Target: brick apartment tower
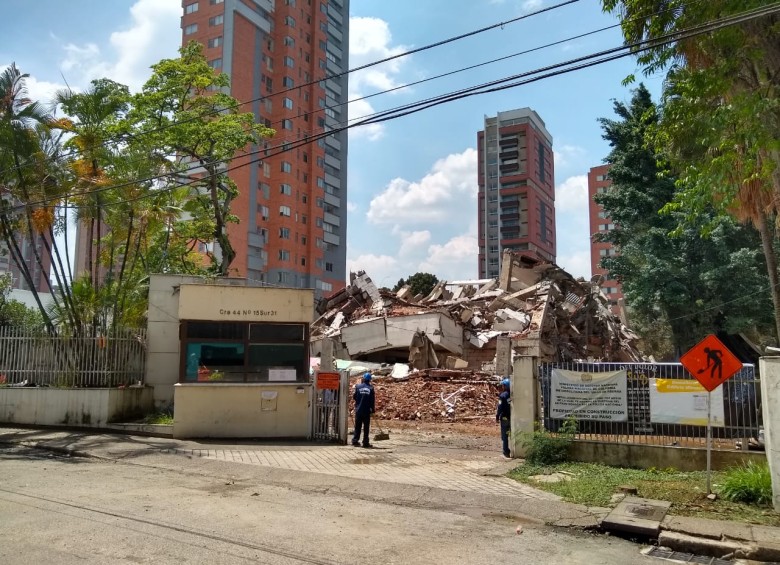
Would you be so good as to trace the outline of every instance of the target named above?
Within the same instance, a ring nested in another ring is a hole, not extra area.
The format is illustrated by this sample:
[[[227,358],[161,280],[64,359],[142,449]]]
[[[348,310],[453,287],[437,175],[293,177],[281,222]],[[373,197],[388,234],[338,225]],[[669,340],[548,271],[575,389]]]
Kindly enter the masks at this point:
[[[538,114],[529,108],[497,113],[497,117],[485,117],[484,130],[478,133],[478,180],[479,278],[493,278],[500,274],[502,251],[509,248],[519,254],[551,262],[556,259],[555,219],[554,166],[552,148],[552,138]]]
[[[205,46],[204,52],[212,67],[231,76],[230,94],[240,102],[254,101],[240,110],[253,112],[257,120],[275,129],[277,134],[267,142],[272,151],[285,142],[295,142],[337,127],[347,120],[347,75],[328,79],[348,69],[349,0],[183,0],[183,44],[196,39]],[[241,221],[228,229],[237,256],[231,266],[234,275],[282,286],[313,288],[321,295],[344,287],[346,276],[347,131],[341,132],[277,155],[269,155],[229,174],[240,190],[232,209]],[[246,162],[247,157],[234,160],[232,166]]]
[[[50,277],[51,263],[51,255],[47,249],[43,235],[36,233],[32,239],[23,233],[17,232],[15,235],[23,261],[30,273],[34,289],[39,292],[51,292],[47,281]],[[12,289],[33,290],[23,276],[20,267],[5,242],[0,240],[0,274],[10,273],[12,278]],[[36,250],[41,260],[40,265],[37,260],[35,254]]]
[[[601,206],[595,202],[594,196],[608,189],[611,185],[611,181],[608,176],[609,165],[601,165],[590,169],[588,175],[588,192],[591,245],[591,271],[594,278],[598,276],[607,277],[607,271],[599,266],[602,258],[614,256],[615,250],[611,244],[595,241],[595,234],[611,230],[614,225]],[[600,286],[607,296],[614,312],[620,314],[620,304],[623,298],[622,288],[619,282],[605,279]]]

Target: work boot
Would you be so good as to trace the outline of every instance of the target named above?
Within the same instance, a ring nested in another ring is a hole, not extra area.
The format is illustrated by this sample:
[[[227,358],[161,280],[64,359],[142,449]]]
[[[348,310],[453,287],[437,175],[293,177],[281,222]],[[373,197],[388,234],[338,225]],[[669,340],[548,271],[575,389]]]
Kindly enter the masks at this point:
[[[369,449],[375,447],[371,444],[363,444],[362,446],[363,448],[367,448]]]

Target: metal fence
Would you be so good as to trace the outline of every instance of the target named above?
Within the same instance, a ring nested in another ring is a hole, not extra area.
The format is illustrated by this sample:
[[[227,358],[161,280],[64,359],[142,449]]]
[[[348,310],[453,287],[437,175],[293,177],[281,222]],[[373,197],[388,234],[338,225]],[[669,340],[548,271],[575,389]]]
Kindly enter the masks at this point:
[[[585,373],[595,373],[625,370],[627,378],[627,421],[615,422],[578,420],[576,439],[612,443],[628,443],[648,445],[698,447],[706,447],[706,425],[671,424],[654,422],[651,417],[650,396],[651,378],[693,380],[692,376],[678,363],[637,364],[633,363],[557,363],[539,365],[539,379],[544,430],[557,433],[565,420],[550,417],[552,369],[561,369]],[[757,438],[759,428],[762,424],[760,389],[760,384],[754,365],[744,365],[743,369],[721,385],[722,389],[724,425],[720,427],[713,427],[713,449],[733,449],[738,446],[747,449],[751,438]]]
[[[144,379],[146,352],[146,342],[145,329],[124,329],[111,336],[78,337],[60,336],[53,337],[43,333],[14,328],[0,328],[0,386],[110,387],[134,384]]]

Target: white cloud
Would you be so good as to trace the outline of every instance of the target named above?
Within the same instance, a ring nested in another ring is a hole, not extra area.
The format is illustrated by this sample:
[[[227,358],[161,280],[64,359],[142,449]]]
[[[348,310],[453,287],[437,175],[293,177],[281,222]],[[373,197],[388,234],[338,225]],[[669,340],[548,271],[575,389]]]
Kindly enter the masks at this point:
[[[392,36],[387,22],[379,18],[371,17],[350,17],[349,67],[352,68],[400,54],[409,49],[402,45],[392,45]],[[397,79],[406,58],[400,58],[350,74],[349,99],[355,99],[379,91],[395,88],[401,84]],[[363,137],[371,141],[381,138],[384,128],[383,124],[373,124],[348,130],[353,138]],[[351,121],[375,113],[375,109],[368,100],[360,100],[349,105],[348,116]]]
[[[471,279],[477,277],[478,243],[477,237],[471,233],[454,237],[442,245],[436,244],[430,246],[428,250],[428,257],[419,264],[418,271],[434,273],[440,280],[458,280]]]
[[[435,163],[430,172],[417,182],[411,182],[401,178],[394,179],[385,187],[384,191],[372,199],[369,205],[368,218],[371,222],[378,224],[410,225],[435,223],[455,225],[460,223],[469,225],[476,213],[477,181],[477,151],[471,147],[461,153],[451,154]]]
[[[583,148],[578,146],[565,144],[554,149],[554,161],[556,170],[567,167],[578,166],[582,163],[587,156],[587,151]]]
[[[587,175],[576,175],[568,178],[557,186],[556,191],[556,200],[555,204],[557,212],[584,211],[587,217],[588,205],[588,198]]]
[[[362,270],[367,273],[378,287],[390,287],[394,286],[398,279],[407,275],[398,275],[401,270],[397,259],[389,255],[378,255],[369,253],[361,255],[353,259],[347,259],[347,272],[356,272]]]
[[[150,74],[150,66],[165,57],[175,57],[180,43],[179,26],[181,15],[181,3],[177,0],[138,0],[130,7],[131,25],[126,29],[113,32],[110,37],[110,43],[113,53],[104,53],[96,44],[88,43],[82,45],[68,44],[64,46],[65,56],[59,65],[69,81],[73,81],[79,86],[84,86],[92,79],[106,77],[127,85],[133,90],[139,90]]]
[[[525,0],[521,6],[523,12],[529,12],[537,10],[541,8],[544,4],[544,0]]]
[[[418,255],[425,252],[428,245],[431,239],[431,232],[427,230],[421,230],[423,231],[405,232],[401,232],[402,242],[398,252],[398,255],[402,257],[407,257],[413,255]]]
[[[590,280],[591,274],[591,263],[590,248],[586,239],[584,245],[580,245],[575,249],[570,249],[568,254],[558,256],[556,261],[559,266],[575,277],[583,277]]]
[[[356,203],[349,201],[347,203],[347,211],[351,213],[353,213],[357,211],[359,207]]]

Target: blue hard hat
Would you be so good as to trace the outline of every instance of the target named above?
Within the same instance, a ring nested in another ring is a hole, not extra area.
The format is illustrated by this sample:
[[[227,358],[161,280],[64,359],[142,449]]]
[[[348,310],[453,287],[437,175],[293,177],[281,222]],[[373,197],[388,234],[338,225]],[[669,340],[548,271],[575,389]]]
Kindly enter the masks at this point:
[[[501,385],[504,386],[509,387],[510,385],[510,380],[509,378],[505,378],[501,381]]]
[[[371,373],[367,372],[363,375],[363,380],[367,382],[371,380],[372,378],[372,377]]]

